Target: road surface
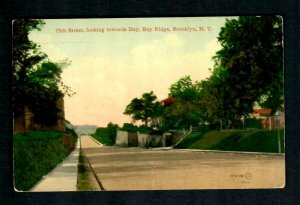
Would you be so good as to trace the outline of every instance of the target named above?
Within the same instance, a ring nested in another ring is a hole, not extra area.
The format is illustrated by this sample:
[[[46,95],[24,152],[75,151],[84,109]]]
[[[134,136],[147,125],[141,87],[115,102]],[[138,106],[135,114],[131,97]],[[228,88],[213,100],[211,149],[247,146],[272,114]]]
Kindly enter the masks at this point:
[[[90,162],[93,169],[100,180],[105,190],[172,190],[209,189],[235,189],[258,188],[277,188],[284,187],[285,183],[285,161],[284,156],[274,155],[262,155],[248,154],[226,153],[207,152],[174,150],[156,150],[137,148],[104,147],[96,143],[88,135],[81,137],[81,145],[84,153]]]

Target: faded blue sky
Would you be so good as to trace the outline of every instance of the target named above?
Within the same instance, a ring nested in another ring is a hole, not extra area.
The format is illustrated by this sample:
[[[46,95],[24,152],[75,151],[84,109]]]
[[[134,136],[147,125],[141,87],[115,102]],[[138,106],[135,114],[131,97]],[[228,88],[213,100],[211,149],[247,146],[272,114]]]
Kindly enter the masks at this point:
[[[122,18],[114,19],[57,19],[45,20],[46,23],[41,32],[35,31],[30,34],[30,38],[35,42],[41,45],[42,50],[48,54],[50,60],[57,61],[67,58],[71,60],[72,64],[64,70],[62,77],[65,84],[71,87],[77,93],[72,98],[65,97],[65,114],[67,119],[76,125],[85,124],[91,124],[99,126],[105,126],[110,122],[121,125],[125,122],[130,122],[130,118],[122,114],[126,106],[134,97],[139,97],[146,92],[153,91],[160,101],[167,96],[169,86],[185,75],[190,75],[193,80],[202,80],[210,76],[209,70],[213,65],[211,58],[220,47],[217,41],[217,37],[221,27],[225,24],[225,17],[190,17],[188,18],[134,18],[126,19]],[[75,29],[98,28],[122,28],[139,28],[141,32],[94,32],[74,33],[68,32],[69,28]],[[196,28],[197,32],[178,31],[174,32],[172,27],[191,27]],[[153,31],[155,27],[170,28],[171,32],[165,32]],[[143,32],[142,27],[152,28],[152,32]],[[56,29],[65,29],[67,32],[58,33]],[[203,27],[206,31],[200,31],[198,27]],[[212,31],[207,31],[209,26]]]

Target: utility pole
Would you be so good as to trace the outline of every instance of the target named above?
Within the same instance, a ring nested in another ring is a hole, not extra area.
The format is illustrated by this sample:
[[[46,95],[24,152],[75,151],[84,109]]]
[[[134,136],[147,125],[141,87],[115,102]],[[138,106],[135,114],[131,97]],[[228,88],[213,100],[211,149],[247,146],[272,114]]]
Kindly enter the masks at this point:
[[[245,127],[245,117],[243,116],[241,117],[242,123],[242,128],[244,131]]]
[[[278,110],[275,114],[277,123],[277,127],[278,135],[277,134],[278,141],[278,145],[279,155],[281,152],[281,141],[280,136],[279,121],[279,115]]]

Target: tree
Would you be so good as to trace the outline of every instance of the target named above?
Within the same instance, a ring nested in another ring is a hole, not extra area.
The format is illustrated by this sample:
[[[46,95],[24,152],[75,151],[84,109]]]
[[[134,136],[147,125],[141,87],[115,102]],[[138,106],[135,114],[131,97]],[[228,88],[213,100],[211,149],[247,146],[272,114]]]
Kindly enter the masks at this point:
[[[190,100],[194,98],[197,94],[199,90],[197,89],[197,85],[196,83],[194,84],[191,79],[190,76],[185,76],[181,78],[175,83],[174,84],[173,83],[169,89],[170,93],[168,95],[176,98],[180,97],[182,99],[186,100]]]
[[[200,103],[200,92],[198,82],[193,83],[190,76],[184,76],[175,83],[171,85],[170,90],[169,96],[173,97],[177,100],[170,106],[165,108],[164,115],[164,124],[168,127],[174,127],[172,128],[178,127],[182,128],[183,127],[187,128],[191,126],[196,125],[201,121],[203,117],[201,108]]]
[[[231,105],[230,100],[230,96],[227,96],[230,90],[229,86],[226,82],[227,77],[228,79],[228,74],[225,70],[221,69],[215,69],[211,77],[205,80],[203,80],[198,84],[201,89],[200,97],[201,95],[200,101],[200,105],[202,108],[202,113],[205,119],[213,123],[220,122],[220,129],[222,130],[223,126],[223,122],[233,118],[232,116],[234,113],[230,107]]]
[[[72,91],[62,83],[61,76],[62,70],[71,63],[67,60],[56,63],[51,62],[48,58],[46,54],[40,51],[40,47],[35,43],[29,40],[28,36],[31,31],[36,30],[40,30],[45,23],[41,20],[23,19],[13,21],[13,47],[12,51],[13,65],[12,70],[13,76],[12,87],[14,95],[13,96],[13,100],[14,118],[23,115],[27,106],[34,115],[35,122],[45,125],[51,125],[57,122],[59,109],[57,106],[57,100],[63,98],[64,94],[72,95]]]
[[[116,124],[113,124],[112,122],[108,123],[107,128],[106,127],[108,140],[111,143],[108,143],[112,145],[116,143],[117,129],[120,127]]]
[[[14,94],[13,99],[14,111],[14,115],[20,115],[24,110],[26,95],[26,89],[28,86],[25,87],[28,77],[27,75],[32,67],[47,57],[46,54],[39,52],[37,44],[29,40],[28,36],[30,31],[35,30],[40,30],[44,23],[43,21],[39,20],[27,20],[21,19],[13,21],[13,32],[12,41],[13,39],[12,56],[13,64],[12,69],[13,77],[12,86]]]
[[[57,115],[61,110],[57,106],[57,102],[64,97],[64,94],[72,95],[69,91],[69,87],[65,86],[61,81],[61,75],[63,68],[69,66],[69,61],[66,60],[58,63],[54,63],[49,61],[45,61],[38,65],[36,69],[32,69],[30,73],[28,73],[28,79],[23,87],[27,98],[25,101],[28,107],[34,114],[34,121],[46,125],[51,125],[55,123],[57,119],[63,117]]]
[[[222,46],[222,49],[218,51],[214,57],[215,63],[214,70],[210,79],[206,82],[202,84],[203,89],[209,89],[206,94],[210,100],[206,100],[211,104],[206,103],[208,110],[214,110],[210,115],[214,113],[221,119],[226,119],[237,120],[251,112],[255,103],[257,102],[264,106],[271,108],[275,113],[283,104],[283,58],[282,35],[282,19],[278,16],[244,16],[237,19],[226,20],[225,26],[221,28],[218,39]],[[216,96],[213,101],[209,92],[213,92]]]
[[[152,91],[148,93],[144,93],[141,98],[135,98],[127,105],[125,110],[124,113],[125,115],[129,115],[132,117],[133,121],[140,120],[145,123],[146,128],[150,125],[148,125],[150,121],[156,125],[156,118],[160,117],[161,111],[161,106],[157,99],[156,95],[154,95],[153,91]]]
[[[108,123],[107,127],[98,127],[95,132],[96,133],[92,134],[94,138],[95,138],[103,144],[110,146],[114,145],[116,143],[117,129],[120,127],[116,124],[114,124],[111,122],[109,123]]]

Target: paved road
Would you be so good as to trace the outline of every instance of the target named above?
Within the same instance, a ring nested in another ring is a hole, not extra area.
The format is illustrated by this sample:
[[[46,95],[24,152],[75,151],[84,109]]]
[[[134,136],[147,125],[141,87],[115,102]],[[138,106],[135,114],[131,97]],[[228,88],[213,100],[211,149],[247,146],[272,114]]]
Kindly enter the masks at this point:
[[[138,148],[102,147],[87,136],[81,137],[81,145],[93,168],[105,189],[106,190],[166,190],[189,189],[231,189],[284,187],[285,181],[285,163],[284,156],[268,155],[241,154],[185,151],[179,150],[154,150]]]

